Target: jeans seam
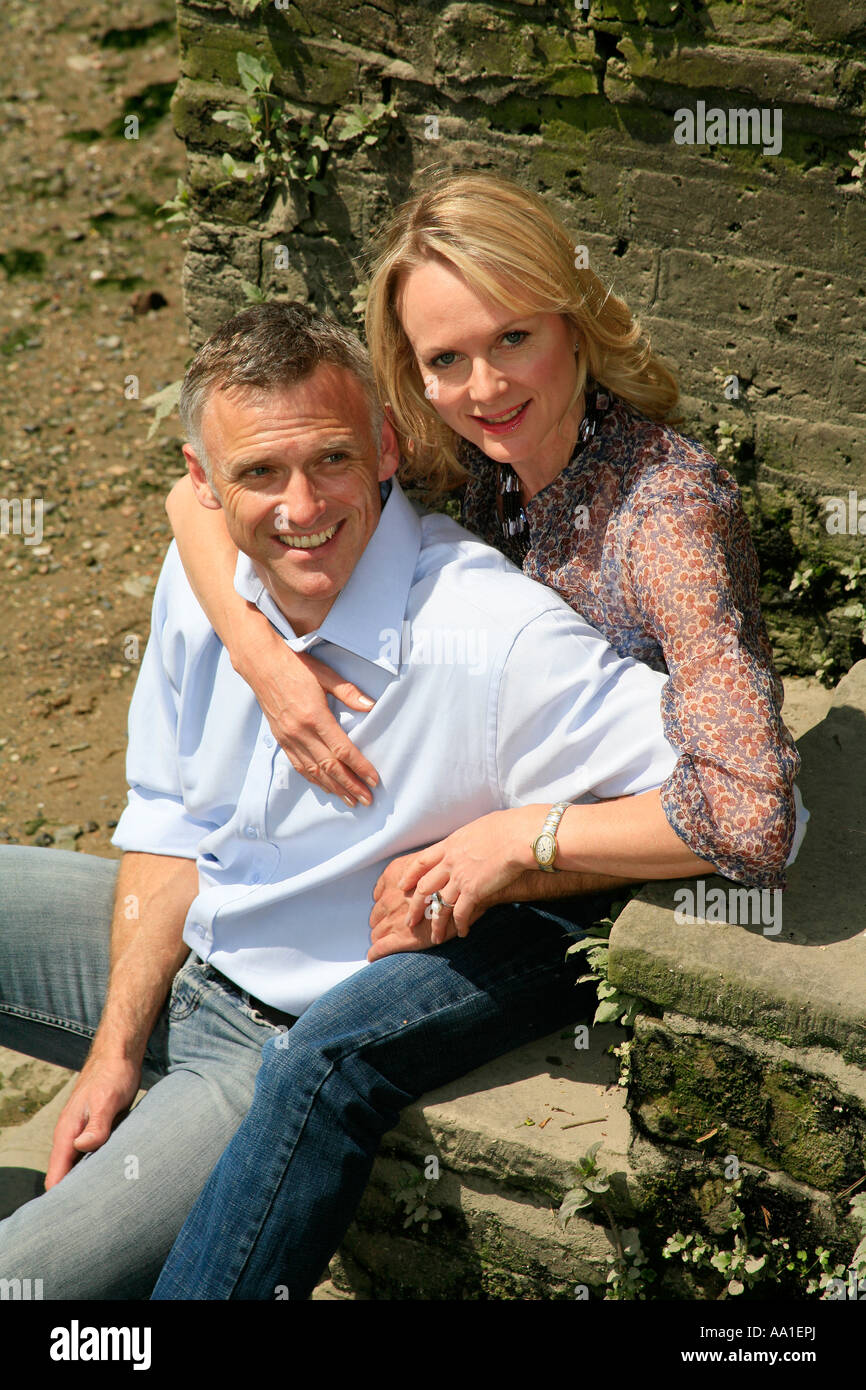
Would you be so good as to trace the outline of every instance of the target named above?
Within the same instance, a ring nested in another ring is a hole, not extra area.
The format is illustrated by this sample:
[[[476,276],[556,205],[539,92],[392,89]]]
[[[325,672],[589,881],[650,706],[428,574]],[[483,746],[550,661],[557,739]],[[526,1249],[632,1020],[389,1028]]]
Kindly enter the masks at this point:
[[[96,1030],[80,1023],[21,1006],[0,1004],[0,1013],[31,1022],[35,1022],[49,1026],[61,1028],[78,1036],[93,1038]]]

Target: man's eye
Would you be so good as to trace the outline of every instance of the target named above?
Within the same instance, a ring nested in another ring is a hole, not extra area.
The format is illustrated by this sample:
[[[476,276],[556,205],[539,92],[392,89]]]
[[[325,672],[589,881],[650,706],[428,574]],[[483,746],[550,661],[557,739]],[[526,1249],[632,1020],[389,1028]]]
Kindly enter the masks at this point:
[[[452,351],[448,351],[440,354],[431,361],[431,366],[436,367],[447,367],[453,364],[457,357],[456,353]]]
[[[530,335],[528,332],[523,330],[511,330],[503,335],[503,341],[510,346],[517,346]]]
[[[324,457],[323,462],[328,463],[339,463],[345,460],[347,456],[344,452],[335,452]]]

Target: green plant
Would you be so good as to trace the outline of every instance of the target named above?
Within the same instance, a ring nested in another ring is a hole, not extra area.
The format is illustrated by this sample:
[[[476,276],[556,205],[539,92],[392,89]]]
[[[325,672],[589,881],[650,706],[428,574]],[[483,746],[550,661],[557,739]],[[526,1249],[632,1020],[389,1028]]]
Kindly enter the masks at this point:
[[[429,1222],[440,1220],[442,1216],[441,1211],[429,1201],[430,1184],[436,1179],[429,1179],[410,1164],[406,1163],[401,1165],[407,1175],[406,1181],[395,1192],[395,1200],[403,1205],[406,1211],[406,1216],[403,1224],[404,1230],[415,1223],[420,1223],[422,1232],[427,1233],[429,1229]]]
[[[168,214],[165,219],[167,223],[189,223],[190,190],[181,178],[178,177],[176,194],[174,198],[163,203],[157,209],[157,214]]]
[[[626,1087],[630,1085],[632,1078],[631,1066],[632,1062],[631,1056],[633,1045],[633,1039],[629,1038],[618,1045],[612,1046],[609,1050],[612,1055],[617,1058],[619,1065],[618,1085]]]
[[[829,1256],[820,1262],[821,1275],[820,1279],[811,1279],[808,1288],[808,1292],[820,1291],[824,1301],[839,1297],[838,1287],[840,1283],[844,1286],[849,1275],[853,1275],[858,1282],[862,1281],[862,1286],[866,1288],[866,1194],[859,1194],[850,1200],[851,1216],[861,1233],[861,1238],[847,1264],[837,1264],[831,1269],[829,1265]],[[822,1255],[826,1256],[826,1251],[820,1251]]]
[[[145,398],[142,402],[142,407],[154,410],[154,418],[149,427],[147,439],[151,439],[157,431],[161,422],[175,411],[178,404],[182,385],[182,379],[178,379],[159,391]]]
[[[862,186],[863,182],[864,172],[866,172],[866,149],[852,149],[847,152],[854,162],[854,166],[850,172],[851,181]]]
[[[730,1202],[730,1209],[722,1224],[731,1234],[731,1242],[724,1245],[708,1240],[700,1233],[685,1234],[679,1230],[668,1239],[662,1251],[663,1258],[679,1260],[685,1267],[713,1271],[726,1282],[720,1298],[736,1297],[749,1290],[767,1288],[775,1290],[782,1284],[793,1284],[809,1295],[829,1290],[848,1268],[843,1265],[831,1266],[831,1253],[821,1245],[811,1251],[801,1248],[792,1249],[790,1241],[785,1238],[747,1230],[745,1214],[740,1204],[742,1178],[724,1187]],[[866,1239],[863,1239],[852,1258],[852,1268],[866,1275]],[[861,1218],[861,1226],[866,1232],[866,1205]]]
[[[706,1297],[726,1299],[754,1291],[757,1296],[777,1295],[781,1288],[804,1297],[819,1295],[823,1300],[844,1298],[853,1276],[866,1289],[866,1193],[851,1199],[851,1214],[863,1237],[847,1263],[834,1263],[832,1254],[820,1244],[812,1249],[793,1247],[789,1239],[747,1229],[745,1213],[740,1203],[744,1180],[739,1179],[723,1187],[730,1208],[720,1224],[730,1238],[717,1240],[698,1232],[677,1231],[668,1237],[661,1251],[662,1259],[679,1262],[686,1270],[702,1271],[712,1277]],[[611,1178],[596,1162],[600,1142],[591,1146],[577,1162],[577,1185],[566,1193],[558,1214],[563,1227],[580,1210],[596,1208],[605,1216],[614,1250],[607,1258],[608,1266],[606,1300],[645,1299],[657,1275],[643,1249],[638,1228],[620,1228],[610,1202]]]
[[[244,279],[240,282],[242,291],[246,299],[250,303],[262,303],[267,301],[267,295],[260,287]]]
[[[632,1027],[636,1016],[641,1010],[642,1002],[639,998],[620,991],[609,983],[608,974],[609,942],[610,932],[617,917],[626,904],[625,900],[612,906],[610,916],[592,925],[591,934],[569,946],[566,956],[585,949],[590,970],[579,978],[577,984],[594,980],[598,982],[597,992],[599,1001],[593,1020],[594,1024],[615,1022],[627,1027]]]
[[[273,90],[274,72],[265,61],[245,52],[235,55],[241,85],[249,100],[241,109],[221,109],[214,112],[213,119],[247,137],[255,152],[252,163],[242,163],[226,152],[220,161],[229,181],[238,180],[249,182],[256,178],[281,174],[293,181],[307,184],[314,192],[324,192],[324,186],[317,178],[330,145],[314,122],[301,122],[287,112],[278,95]]]
[[[722,420],[715,427],[716,443],[716,457],[721,464],[734,464],[740,460],[747,441],[739,423]]]
[[[342,124],[336,131],[335,138],[342,144],[360,137],[365,145],[375,145],[384,133],[384,128],[388,120],[396,118],[397,112],[394,97],[387,103],[377,102],[369,112],[360,104],[353,104],[349,107]]]
[[[608,1224],[609,1235],[614,1248],[607,1257],[608,1269],[605,1301],[636,1300],[642,1301],[646,1297],[645,1286],[653,1282],[656,1276],[649,1264],[642,1248],[638,1229],[634,1227],[623,1229],[619,1226],[608,1198],[610,1191],[610,1177],[598,1164],[596,1156],[602,1145],[600,1141],[591,1146],[577,1161],[577,1185],[566,1193],[558,1214],[563,1228],[578,1211],[594,1207],[602,1212]]]
[[[369,282],[353,287],[350,293],[352,304],[352,312],[353,316],[362,320],[364,319],[369,291]]]
[[[227,177],[224,183],[234,180],[249,182],[258,177],[282,177],[315,193],[327,192],[323,177],[332,146],[360,139],[366,145],[375,145],[383,134],[385,125],[397,115],[395,100],[377,103],[369,110],[356,103],[337,116],[300,118],[286,110],[281,98],[273,91],[274,72],[265,61],[251,54],[237,53],[236,61],[241,85],[249,100],[242,108],[217,110],[212,118],[247,137],[255,152],[251,163],[242,163],[226,152],[220,161]]]
[[[857,637],[861,643],[866,643],[866,567],[858,555],[849,563],[843,565],[812,551],[803,556],[789,583],[789,592],[797,595],[799,601],[822,613],[834,610],[838,617],[846,619],[855,626]],[[822,653],[815,652],[813,658],[816,662],[815,675],[826,682],[839,676],[837,656],[833,650],[826,650]],[[843,605],[840,601],[848,594],[853,595],[852,599]]]

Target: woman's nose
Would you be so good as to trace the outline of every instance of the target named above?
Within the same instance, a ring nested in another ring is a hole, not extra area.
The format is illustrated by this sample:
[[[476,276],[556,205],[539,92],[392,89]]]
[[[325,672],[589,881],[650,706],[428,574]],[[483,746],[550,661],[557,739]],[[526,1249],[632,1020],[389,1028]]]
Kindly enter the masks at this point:
[[[485,358],[478,358],[473,361],[469,385],[469,393],[474,402],[480,404],[493,404],[508,386],[501,373],[496,369]]]

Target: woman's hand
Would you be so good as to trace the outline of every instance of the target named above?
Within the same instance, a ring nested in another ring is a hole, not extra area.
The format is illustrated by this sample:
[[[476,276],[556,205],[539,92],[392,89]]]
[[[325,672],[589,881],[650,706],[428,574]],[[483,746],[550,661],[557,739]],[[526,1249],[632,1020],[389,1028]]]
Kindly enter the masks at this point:
[[[472,924],[495,902],[504,900],[503,891],[534,862],[530,845],[539,828],[536,808],[491,813],[459,829],[445,839],[425,849],[393,861],[377,883],[374,892],[375,905],[371,919],[373,950],[367,959],[375,959],[394,950],[423,949],[458,936],[466,937]],[[435,895],[439,893],[443,905],[439,908]],[[387,938],[392,944],[381,950]]]
[[[359,801],[367,805],[372,803],[371,789],[378,785],[378,774],[372,765],[342,731],[327,705],[326,693],[332,694],[349,708],[364,712],[373,708],[374,702],[322,662],[306,654],[294,653],[273,633],[273,639],[262,642],[245,669],[239,671],[252,687],[275,737],[295,770],[312,784],[340,797],[352,807]]]

